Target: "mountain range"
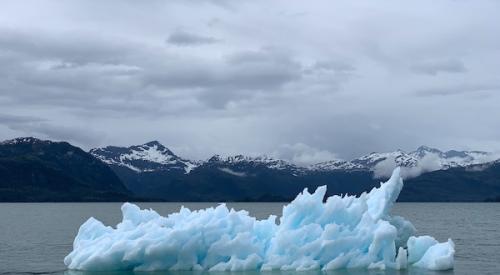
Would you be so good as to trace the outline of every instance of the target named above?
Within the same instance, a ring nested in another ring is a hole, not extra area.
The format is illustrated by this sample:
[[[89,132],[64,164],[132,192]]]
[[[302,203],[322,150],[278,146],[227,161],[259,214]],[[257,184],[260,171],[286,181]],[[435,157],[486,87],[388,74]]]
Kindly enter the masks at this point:
[[[18,138],[0,143],[0,201],[69,201],[144,200],[173,201],[288,201],[305,188],[313,189],[321,185],[328,185],[328,195],[349,193],[358,195],[378,185],[379,181],[387,177],[395,166],[401,166],[405,180],[405,187],[400,197],[400,201],[477,201],[496,200],[500,195],[500,163],[492,153],[478,151],[443,151],[433,148],[422,146],[411,152],[400,150],[384,153],[371,153],[352,160],[340,160],[336,159],[307,166],[299,166],[284,160],[263,156],[254,157],[239,155],[224,157],[217,155],[202,161],[186,159],[178,156],[158,141],[127,147],[110,146],[92,149],[86,152],[65,142],[44,141],[33,138]],[[35,192],[42,189],[50,191]]]
[[[145,172],[183,170],[187,174],[196,168],[210,162],[216,162],[230,166],[246,164],[257,164],[265,166],[270,169],[281,170],[289,170],[295,173],[306,173],[310,171],[360,170],[376,170],[378,166],[385,162],[389,165],[409,168],[424,166],[431,170],[442,170],[457,167],[462,167],[489,162],[495,160],[494,155],[483,151],[460,151],[452,150],[444,152],[437,149],[425,146],[421,146],[414,151],[408,153],[399,149],[393,152],[381,153],[374,152],[349,161],[336,159],[318,163],[305,167],[295,165],[287,161],[266,156],[253,157],[241,155],[230,156],[223,158],[217,154],[205,161],[194,161],[181,158],[157,141],[152,141],[144,144],[127,147],[119,147],[113,146],[91,149],[89,153],[111,166],[122,166],[139,173]]]

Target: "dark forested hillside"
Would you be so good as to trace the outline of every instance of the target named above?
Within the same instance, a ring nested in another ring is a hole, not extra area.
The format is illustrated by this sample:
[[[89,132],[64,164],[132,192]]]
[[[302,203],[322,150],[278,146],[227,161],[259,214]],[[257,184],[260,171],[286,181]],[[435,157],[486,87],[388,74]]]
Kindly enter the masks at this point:
[[[45,141],[33,138],[20,138],[0,143],[0,201],[119,201],[132,199],[132,195],[109,167],[86,152],[65,142],[57,142]]]
[[[459,167],[425,173],[415,178],[405,181],[405,186],[399,197],[400,201],[425,201],[448,202],[459,201],[464,202],[493,201],[500,196],[500,163],[496,162],[486,165],[476,165],[468,167]]]

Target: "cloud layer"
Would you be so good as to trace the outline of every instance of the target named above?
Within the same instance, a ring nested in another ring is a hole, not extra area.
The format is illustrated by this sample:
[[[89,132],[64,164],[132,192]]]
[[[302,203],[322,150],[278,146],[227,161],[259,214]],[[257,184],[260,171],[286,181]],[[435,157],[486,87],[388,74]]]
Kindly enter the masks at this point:
[[[186,157],[205,158],[215,153],[273,154],[303,164],[333,157],[348,159],[373,151],[412,149],[422,144],[443,148],[499,150],[500,83],[497,75],[500,67],[500,20],[497,14],[500,4],[493,1],[417,1],[406,3],[390,0],[381,2],[319,1],[311,2],[258,1],[107,1],[98,5],[85,1],[52,2],[4,1],[0,14],[0,139],[29,135],[66,140],[87,148],[109,144],[126,145],[157,139]]]

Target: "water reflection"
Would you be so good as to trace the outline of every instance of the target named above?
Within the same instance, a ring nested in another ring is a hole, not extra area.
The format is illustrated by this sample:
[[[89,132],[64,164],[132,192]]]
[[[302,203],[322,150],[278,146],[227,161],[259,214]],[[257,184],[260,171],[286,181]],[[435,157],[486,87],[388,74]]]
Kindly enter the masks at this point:
[[[317,270],[307,271],[249,271],[227,272],[188,271],[163,271],[145,272],[123,271],[90,272],[86,271],[82,271],[68,270],[64,272],[64,275],[450,275],[454,274],[454,270],[442,271],[434,271],[416,268],[412,268],[405,270],[394,270],[390,269],[384,270],[347,269],[326,271]]]

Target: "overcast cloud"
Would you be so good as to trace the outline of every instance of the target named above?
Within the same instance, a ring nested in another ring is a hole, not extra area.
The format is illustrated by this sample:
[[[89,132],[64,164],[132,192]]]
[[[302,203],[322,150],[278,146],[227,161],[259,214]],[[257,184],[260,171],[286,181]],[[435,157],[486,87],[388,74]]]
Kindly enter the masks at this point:
[[[278,156],[303,164],[335,158],[350,159],[369,152],[400,149],[411,150],[423,144],[444,149],[500,150],[500,25],[500,1],[391,1],[203,1],[26,1],[3,1],[0,11],[0,139],[28,136],[69,141],[86,149],[107,145],[129,145],[158,140],[182,156],[203,160],[213,154],[265,154]]]

